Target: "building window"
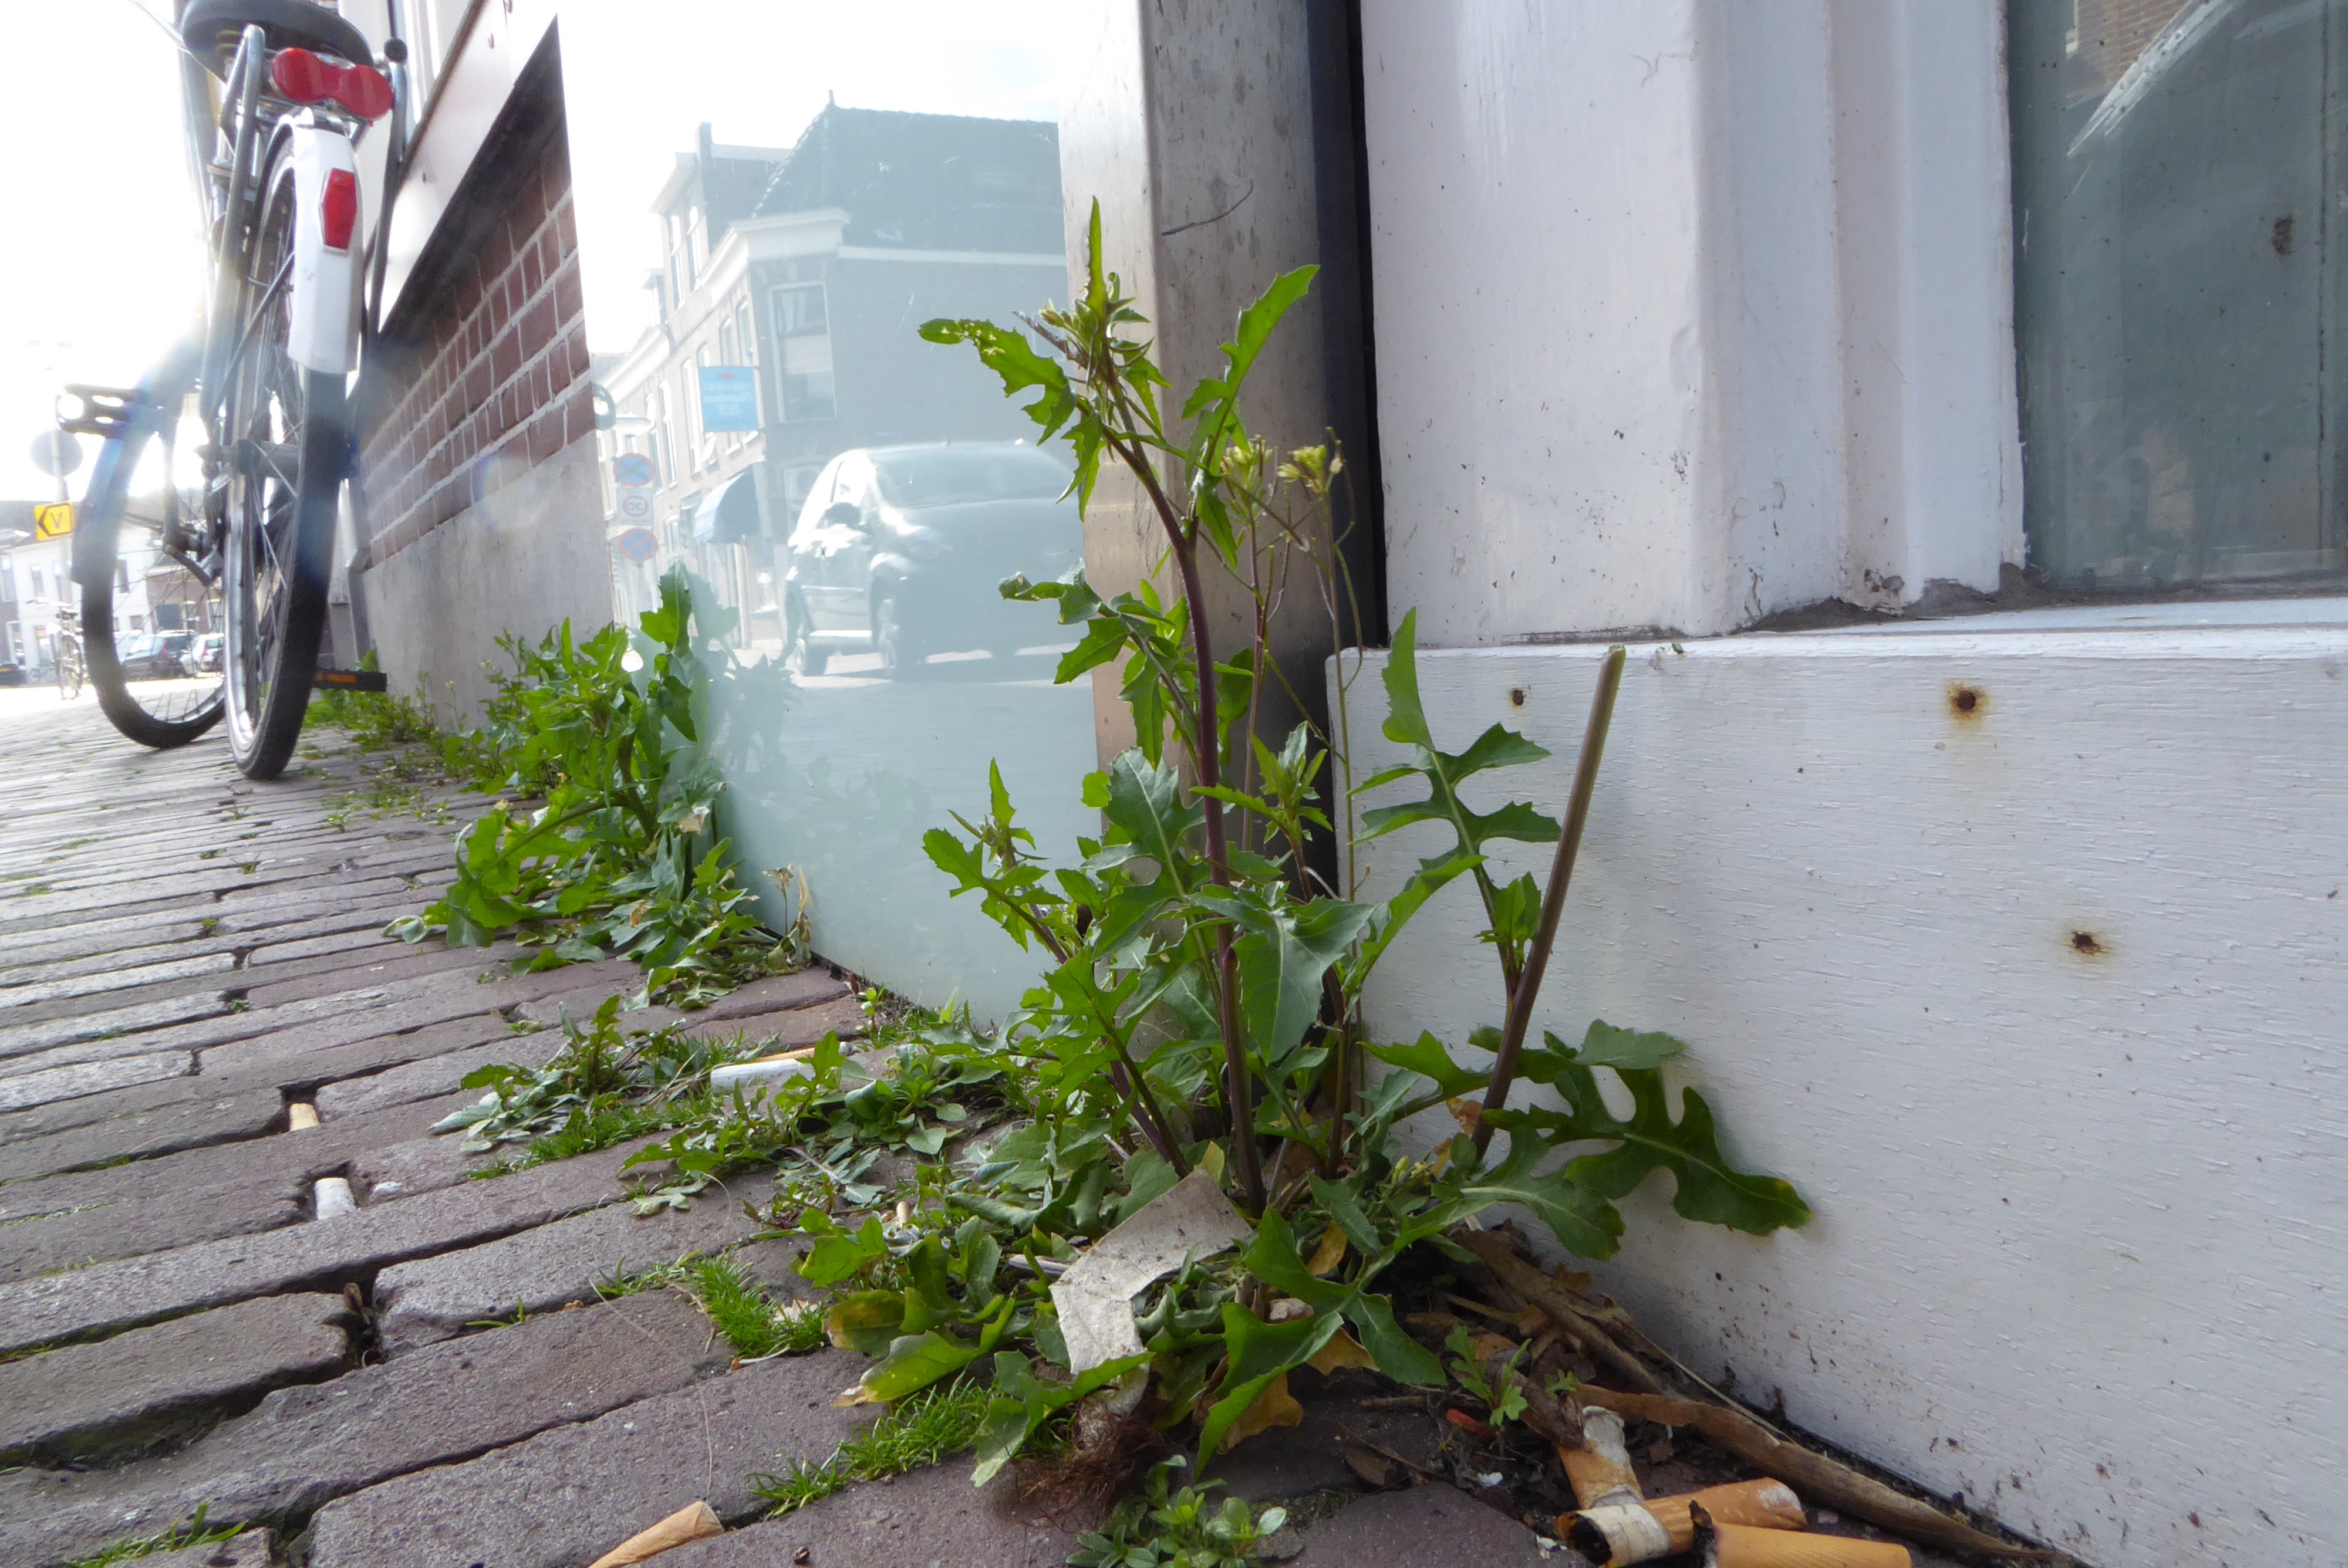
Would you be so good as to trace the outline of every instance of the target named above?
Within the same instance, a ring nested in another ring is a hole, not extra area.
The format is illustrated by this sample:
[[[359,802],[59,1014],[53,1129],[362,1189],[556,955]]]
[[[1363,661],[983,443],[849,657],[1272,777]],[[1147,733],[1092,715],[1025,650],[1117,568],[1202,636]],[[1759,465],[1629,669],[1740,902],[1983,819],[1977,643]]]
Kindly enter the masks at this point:
[[[757,362],[755,345],[756,342],[750,302],[746,297],[737,303],[736,316],[736,329],[738,350],[742,357],[734,363],[754,367]]]
[[[779,286],[771,292],[774,329],[778,346],[781,419],[786,422],[828,419],[836,416],[832,346],[825,284],[815,282]]]
[[[725,366],[738,366],[743,363],[740,357],[739,343],[733,318],[730,314],[720,324],[720,357],[718,363]],[[745,437],[739,431],[727,431],[725,436],[725,446],[730,452],[739,448]]]
[[[694,362],[695,374],[692,378],[691,395],[695,409],[695,425],[696,438],[696,466],[714,466],[716,459],[716,444],[714,435],[707,429],[706,415],[702,405],[703,392],[701,373],[710,368],[712,364],[710,348],[705,345],[695,350]]]
[[[47,597],[47,590],[45,572],[40,568],[31,569],[30,575],[32,599],[36,601],[46,600]]]
[[[693,286],[683,224],[675,214],[672,213],[664,220],[666,241],[667,269],[672,297],[671,307],[673,311],[679,306]]]
[[[2348,95],[2332,61],[2348,56],[2348,9],[2274,0],[2014,0],[2010,11],[2016,217],[2016,296],[2030,561],[2064,585],[2128,590],[2313,576],[2348,569],[2348,482],[2340,435],[2348,404],[2332,327],[2348,296],[2330,195],[2348,164]]]
[[[689,210],[686,220],[688,262],[695,283],[706,270],[708,257],[707,232],[703,210],[696,205]]]
[[[655,488],[665,487],[678,478],[671,432],[672,423],[668,389],[664,385],[656,390],[653,436],[656,464]]]

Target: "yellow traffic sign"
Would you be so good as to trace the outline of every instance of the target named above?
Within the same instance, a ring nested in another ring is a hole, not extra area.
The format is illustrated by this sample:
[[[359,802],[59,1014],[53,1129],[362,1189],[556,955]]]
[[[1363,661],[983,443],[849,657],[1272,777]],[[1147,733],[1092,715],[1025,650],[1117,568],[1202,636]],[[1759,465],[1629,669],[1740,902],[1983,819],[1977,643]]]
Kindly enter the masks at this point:
[[[36,538],[41,542],[68,538],[74,530],[74,508],[70,502],[36,504],[34,510]]]

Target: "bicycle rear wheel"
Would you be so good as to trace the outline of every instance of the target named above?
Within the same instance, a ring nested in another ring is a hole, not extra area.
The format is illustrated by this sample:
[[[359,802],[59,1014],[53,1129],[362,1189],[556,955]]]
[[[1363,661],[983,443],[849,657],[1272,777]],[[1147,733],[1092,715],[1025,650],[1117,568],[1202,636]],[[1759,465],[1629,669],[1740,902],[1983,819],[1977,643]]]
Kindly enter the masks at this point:
[[[226,527],[221,576],[227,610],[225,667],[228,728],[235,761],[246,776],[263,780],[277,777],[291,755],[302,724],[326,613],[327,579],[336,507],[350,457],[343,377],[301,367],[287,353],[295,200],[292,159],[282,151],[272,160],[244,282],[239,355],[227,371],[221,435]]]
[[[194,349],[183,344],[122,405],[116,431],[105,440],[86,493],[73,548],[74,576],[81,587],[82,668],[107,717],[127,739],[159,749],[186,744],[219,723],[223,708],[222,683],[217,672],[191,673],[179,662],[173,639],[198,640],[221,624],[217,553],[202,518],[201,487],[185,491],[179,470],[181,423],[193,417]]]

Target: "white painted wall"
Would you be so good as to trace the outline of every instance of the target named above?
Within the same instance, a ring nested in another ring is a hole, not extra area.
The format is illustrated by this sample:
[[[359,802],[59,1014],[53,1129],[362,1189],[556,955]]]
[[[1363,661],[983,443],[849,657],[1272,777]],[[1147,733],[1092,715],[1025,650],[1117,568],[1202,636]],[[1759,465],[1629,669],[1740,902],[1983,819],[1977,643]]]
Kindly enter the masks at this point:
[[[1429,643],[1460,647],[1638,626],[1707,634],[1828,598],[1879,606],[1912,602],[1936,579],[1991,591],[2020,545],[2000,9],[1934,0],[1590,0],[1587,4],[1506,5],[1480,0],[1365,0],[1364,66],[1391,602],[1418,608]]]
[[[2348,1558],[2336,1479],[2348,1466],[2347,1120],[2343,1120],[2348,930],[2348,602],[2138,616],[2043,612],[2012,631],[1992,618],[1949,629],[1739,638],[1635,650],[1539,1023],[1577,1036],[1591,1017],[1681,1034],[1740,1160],[1796,1181],[1818,1214],[1811,1227],[1764,1242],[1677,1221],[1661,1176],[1630,1201],[1631,1241],[1601,1276],[1659,1339],[1798,1424],[2106,1568],[2199,1563],[2328,1568]],[[1557,753],[1503,786],[1560,815],[1598,654],[1586,648],[1423,653],[1426,703],[1447,746],[1505,721]],[[1397,944],[1368,998],[1374,1029],[1391,1039],[1430,1028],[1454,1041],[1501,1011],[1470,892],[1455,886]],[[1403,834],[1367,847],[1363,890],[1383,893],[1433,844]],[[1375,665],[1353,689],[1357,771],[1385,762]],[[1952,683],[1982,694],[1973,719],[1952,709]]]

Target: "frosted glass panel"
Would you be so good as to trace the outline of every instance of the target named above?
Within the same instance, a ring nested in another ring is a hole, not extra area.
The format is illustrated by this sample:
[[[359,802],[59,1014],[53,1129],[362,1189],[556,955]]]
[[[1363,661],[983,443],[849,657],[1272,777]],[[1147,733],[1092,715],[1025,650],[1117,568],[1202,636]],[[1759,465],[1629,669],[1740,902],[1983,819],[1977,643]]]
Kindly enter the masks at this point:
[[[1011,316],[1066,294],[1053,73],[1040,44],[1062,29],[1059,7],[1040,4],[861,5],[692,0],[678,5],[565,6],[559,38],[592,373],[609,426],[600,436],[615,613],[630,620],[656,602],[661,574],[681,564],[695,576],[696,604],[741,664],[792,674],[716,687],[716,717],[756,743],[733,748],[725,825],[778,925],[788,917],[771,871],[804,878],[819,953],[932,1004],[957,997],[989,1017],[1013,1007],[1036,965],[949,887],[921,851],[923,832],[983,812],[990,764],[998,763],[1028,825],[1055,856],[1097,825],[1078,794],[1095,761],[1089,688],[1050,683],[1066,636],[1047,609],[1003,602],[995,585],[1006,574],[1053,577],[1081,564],[1081,530],[1061,465],[969,354],[921,342],[918,326],[935,316]]]
[[[2324,0],[2014,0],[2013,49],[2020,334],[2031,561],[2060,583],[2121,589],[2324,576],[2348,567],[2340,458],[2340,354],[2343,72],[2348,69],[2348,5]]]

